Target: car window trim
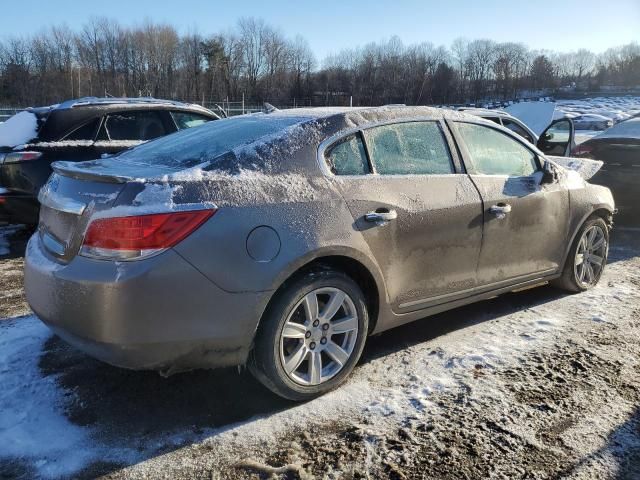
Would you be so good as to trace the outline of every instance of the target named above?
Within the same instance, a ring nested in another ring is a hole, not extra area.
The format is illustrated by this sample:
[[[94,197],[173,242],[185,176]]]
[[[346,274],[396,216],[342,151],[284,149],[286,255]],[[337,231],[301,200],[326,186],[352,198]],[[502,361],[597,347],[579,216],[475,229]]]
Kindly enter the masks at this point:
[[[420,177],[433,177],[466,174],[465,168],[459,156],[456,143],[450,132],[448,131],[446,119],[429,117],[406,117],[408,118],[395,119],[369,123],[364,125],[340,131],[328,137],[320,143],[317,150],[316,161],[322,173],[328,177],[339,177],[343,179],[368,178],[372,176],[388,178],[399,177],[413,178]],[[372,160],[366,140],[366,136],[363,132],[369,129],[382,126],[405,123],[415,123],[418,122],[430,122],[437,123],[444,138],[445,143],[448,149],[454,172],[445,174],[379,174],[375,168],[375,162]],[[337,175],[332,172],[326,160],[325,156],[332,146],[342,141],[346,137],[359,133],[364,146],[370,169],[370,173],[359,175]]]
[[[471,167],[471,172],[468,166],[475,167],[470,153],[467,148],[463,138],[456,126],[457,123],[467,123],[492,129],[511,138],[520,144],[534,155],[538,169],[535,173],[543,169],[544,154],[540,152],[531,144],[514,132],[505,127],[487,123],[464,119],[465,120],[451,120],[447,119],[446,122],[449,127],[454,138],[460,149],[466,170],[471,175],[480,175],[494,177],[517,178],[528,178],[533,175],[519,176],[513,176],[501,174],[486,174],[472,173],[476,169]]]

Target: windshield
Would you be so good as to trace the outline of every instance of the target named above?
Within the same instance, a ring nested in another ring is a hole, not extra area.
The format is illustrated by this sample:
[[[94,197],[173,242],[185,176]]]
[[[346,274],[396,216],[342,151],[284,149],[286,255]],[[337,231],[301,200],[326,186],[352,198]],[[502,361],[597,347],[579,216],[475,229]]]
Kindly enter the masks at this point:
[[[176,168],[188,168],[214,159],[236,148],[253,143],[263,137],[274,135],[293,125],[300,123],[309,119],[305,117],[287,116],[271,116],[264,114],[254,114],[216,121],[169,135],[126,151],[116,157],[118,161],[135,164],[160,165]]]

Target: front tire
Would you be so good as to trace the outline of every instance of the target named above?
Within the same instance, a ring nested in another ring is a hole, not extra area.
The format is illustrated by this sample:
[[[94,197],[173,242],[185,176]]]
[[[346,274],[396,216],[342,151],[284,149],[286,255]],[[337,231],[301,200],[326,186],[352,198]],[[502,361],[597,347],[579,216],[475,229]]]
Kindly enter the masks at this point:
[[[351,372],[361,356],[368,330],[368,315],[365,298],[359,286],[344,273],[328,270],[309,272],[295,279],[281,291],[263,318],[249,363],[249,368],[257,379],[276,394],[293,401],[306,401],[323,394],[339,386]]]
[[[557,287],[571,292],[581,292],[592,288],[599,282],[605,267],[608,255],[609,241],[609,230],[607,225],[601,217],[590,217],[583,225],[576,236],[568,256],[561,276],[551,283]]]

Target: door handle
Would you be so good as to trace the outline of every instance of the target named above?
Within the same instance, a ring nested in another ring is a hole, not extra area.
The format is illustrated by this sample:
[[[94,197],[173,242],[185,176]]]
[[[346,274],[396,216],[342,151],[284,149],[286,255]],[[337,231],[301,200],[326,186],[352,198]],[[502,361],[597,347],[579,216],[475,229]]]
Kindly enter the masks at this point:
[[[511,205],[504,203],[498,203],[498,204],[491,206],[490,211],[492,213],[498,218],[504,218],[507,214],[511,212]]]
[[[365,216],[365,221],[380,224],[385,224],[390,221],[397,219],[397,213],[395,210],[381,209],[377,209],[376,211],[367,213]]]

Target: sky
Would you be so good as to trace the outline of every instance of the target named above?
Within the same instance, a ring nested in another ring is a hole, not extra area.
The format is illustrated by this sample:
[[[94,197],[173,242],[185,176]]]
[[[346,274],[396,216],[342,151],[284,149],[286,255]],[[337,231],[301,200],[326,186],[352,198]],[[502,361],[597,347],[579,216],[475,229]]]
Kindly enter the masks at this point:
[[[522,42],[534,49],[569,51],[586,48],[598,53],[612,47],[635,41],[640,42],[640,0],[467,0],[388,0],[384,1],[342,0],[322,0],[313,2],[302,0],[238,0],[222,2],[213,0],[162,1],[158,0],[119,0],[97,1],[47,0],[0,0],[2,7],[0,37],[29,34],[51,26],[65,23],[72,28],[78,28],[92,16],[108,16],[125,25],[141,24],[145,19],[173,24],[182,34],[193,30],[205,35],[231,29],[240,17],[261,17],[290,37],[300,34],[305,37],[319,60],[346,47],[353,47],[375,41],[382,41],[396,35],[406,44],[428,41],[449,46],[453,39],[460,37]]]

